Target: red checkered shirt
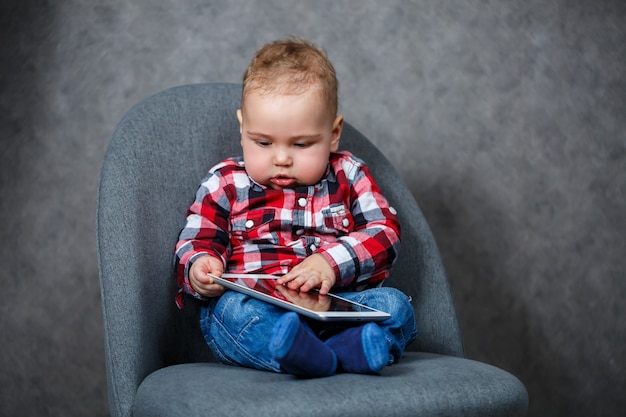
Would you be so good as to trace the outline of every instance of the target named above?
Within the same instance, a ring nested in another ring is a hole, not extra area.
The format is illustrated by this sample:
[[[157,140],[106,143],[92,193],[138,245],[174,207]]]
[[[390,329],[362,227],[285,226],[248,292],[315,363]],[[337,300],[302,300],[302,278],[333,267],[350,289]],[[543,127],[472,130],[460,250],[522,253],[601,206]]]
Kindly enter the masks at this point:
[[[265,273],[282,275],[313,253],[320,253],[331,263],[337,277],[336,287],[346,290],[357,290],[378,286],[387,278],[400,247],[400,227],[395,211],[383,196],[365,164],[347,151],[331,153],[327,174],[318,184],[281,190],[275,190],[256,183],[247,174],[241,157],[227,159],[211,169],[197,191],[196,199],[187,212],[187,221],[176,246],[176,263],[177,281],[180,288],[176,303],[182,308],[184,292],[203,300],[190,285],[188,275],[189,267],[198,256],[210,255],[222,260],[228,273]]]

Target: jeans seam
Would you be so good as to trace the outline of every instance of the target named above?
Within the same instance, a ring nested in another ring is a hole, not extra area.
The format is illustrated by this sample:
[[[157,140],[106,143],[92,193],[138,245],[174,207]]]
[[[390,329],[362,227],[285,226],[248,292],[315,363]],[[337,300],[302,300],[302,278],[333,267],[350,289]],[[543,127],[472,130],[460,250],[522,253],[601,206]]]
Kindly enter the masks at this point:
[[[239,343],[237,339],[233,338],[221,321],[216,317],[213,323],[221,332],[230,343],[237,346],[237,351],[249,361],[254,368],[272,371],[277,371],[277,369],[272,367],[264,362],[260,361]],[[228,355],[221,349],[219,349],[220,354],[233,362],[244,366],[246,366]],[[257,320],[251,320],[238,335],[241,335],[252,323],[252,322]],[[215,347],[218,346],[213,335],[211,339]],[[253,318],[258,319],[258,315]]]

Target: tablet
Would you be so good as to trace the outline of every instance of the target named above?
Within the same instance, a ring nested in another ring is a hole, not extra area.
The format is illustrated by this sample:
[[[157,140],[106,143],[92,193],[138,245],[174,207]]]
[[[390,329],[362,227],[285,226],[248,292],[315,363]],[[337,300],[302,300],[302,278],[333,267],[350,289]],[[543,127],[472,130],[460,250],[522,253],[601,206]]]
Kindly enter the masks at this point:
[[[320,321],[379,321],[389,318],[390,314],[343,298],[333,294],[322,295],[317,291],[302,292],[290,289],[286,286],[275,282],[280,276],[261,274],[233,274],[225,273],[220,277],[209,274],[216,282],[229,289],[241,292],[251,296]]]

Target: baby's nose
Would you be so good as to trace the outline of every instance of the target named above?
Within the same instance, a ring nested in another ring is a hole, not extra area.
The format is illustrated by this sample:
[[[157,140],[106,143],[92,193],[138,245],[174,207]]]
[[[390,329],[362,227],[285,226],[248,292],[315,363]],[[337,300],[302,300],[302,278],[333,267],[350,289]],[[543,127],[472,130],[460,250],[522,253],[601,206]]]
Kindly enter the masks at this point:
[[[277,165],[287,165],[291,164],[291,157],[290,153],[286,150],[281,149],[277,149],[274,155],[274,163]]]

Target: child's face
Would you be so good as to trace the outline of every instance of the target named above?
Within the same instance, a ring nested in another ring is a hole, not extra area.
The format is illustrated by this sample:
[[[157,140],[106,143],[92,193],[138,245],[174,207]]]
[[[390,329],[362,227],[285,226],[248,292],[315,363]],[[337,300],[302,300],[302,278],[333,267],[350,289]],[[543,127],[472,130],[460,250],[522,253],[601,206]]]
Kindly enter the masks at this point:
[[[241,133],[241,142],[246,171],[250,177],[258,183],[276,189],[292,188],[301,185],[313,185],[320,181],[326,171],[330,153],[337,151],[343,123],[343,116],[331,117],[318,95],[310,89],[303,93],[291,95],[247,93],[242,109],[237,111]]]

